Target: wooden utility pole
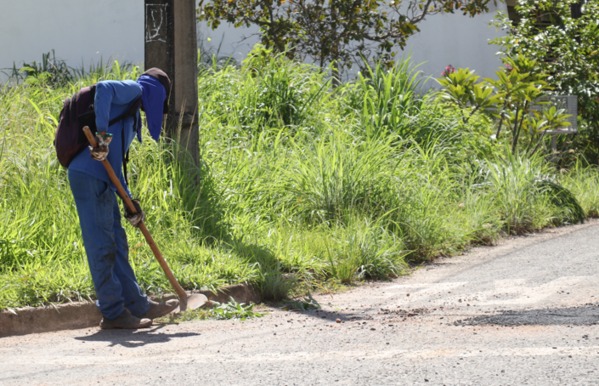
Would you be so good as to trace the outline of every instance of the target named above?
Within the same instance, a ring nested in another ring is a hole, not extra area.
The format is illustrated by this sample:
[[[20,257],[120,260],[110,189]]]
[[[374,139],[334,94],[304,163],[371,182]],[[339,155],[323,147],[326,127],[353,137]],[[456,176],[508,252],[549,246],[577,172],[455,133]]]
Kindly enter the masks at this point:
[[[199,165],[198,91],[197,86],[197,41],[195,0],[145,0],[145,68],[158,67],[165,71],[171,79],[173,87],[170,99],[170,108],[166,123],[166,135],[180,144],[181,150],[187,152],[186,156],[190,156],[196,166]]]

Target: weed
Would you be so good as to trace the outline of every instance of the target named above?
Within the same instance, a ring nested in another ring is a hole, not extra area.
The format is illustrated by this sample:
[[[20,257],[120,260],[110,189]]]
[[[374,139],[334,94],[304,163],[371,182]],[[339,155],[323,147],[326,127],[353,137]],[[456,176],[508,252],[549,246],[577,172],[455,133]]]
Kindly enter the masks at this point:
[[[229,302],[225,303],[216,303],[216,307],[212,309],[212,314],[215,318],[220,320],[227,319],[236,319],[245,320],[249,318],[261,317],[263,314],[259,312],[254,311],[254,304],[252,303],[248,304],[236,302],[232,297]]]
[[[290,300],[283,302],[283,308],[289,310],[295,310],[302,311],[322,309],[320,305],[311,295],[309,295],[301,299]]]

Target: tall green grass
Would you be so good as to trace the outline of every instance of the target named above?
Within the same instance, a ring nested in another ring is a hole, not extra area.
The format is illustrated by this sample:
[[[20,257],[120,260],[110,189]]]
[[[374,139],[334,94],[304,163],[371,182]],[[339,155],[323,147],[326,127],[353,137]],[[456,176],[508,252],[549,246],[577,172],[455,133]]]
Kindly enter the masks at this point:
[[[417,68],[405,61],[389,71],[376,66],[353,81],[334,87],[318,69],[292,62],[259,48],[240,66],[216,63],[203,68],[198,79],[201,165],[195,166],[173,155],[178,152],[177,143],[134,143],[129,169],[131,190],[141,200],[150,232],[181,284],[188,289],[217,289],[230,284],[248,283],[256,287],[265,299],[281,299],[331,285],[350,285],[365,280],[386,280],[403,274],[410,265],[461,252],[474,244],[491,244],[506,234],[518,234],[578,221],[577,215],[596,216],[599,204],[593,193],[599,183],[599,173],[582,163],[566,173],[558,173],[543,157],[506,156],[506,145],[491,141],[492,124],[487,116],[475,116],[465,126],[455,108],[443,105],[433,92],[422,93]],[[115,65],[95,71],[63,86],[49,85],[41,79],[1,88],[0,97],[0,188],[0,309],[94,298],[93,290],[79,232],[78,221],[65,172],[55,160],[52,140],[62,100],[81,86],[104,79],[136,79],[139,68]],[[152,295],[173,291],[141,234],[128,227],[131,260],[143,288]]]

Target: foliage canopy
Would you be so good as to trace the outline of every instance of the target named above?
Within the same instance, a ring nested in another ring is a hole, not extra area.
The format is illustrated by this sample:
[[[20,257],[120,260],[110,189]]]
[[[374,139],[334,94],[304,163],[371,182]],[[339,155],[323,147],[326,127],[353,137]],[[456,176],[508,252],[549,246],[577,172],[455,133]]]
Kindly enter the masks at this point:
[[[216,28],[223,22],[231,23],[236,27],[258,26],[260,30],[262,45],[280,53],[285,52],[289,57],[302,60],[310,57],[323,68],[332,63],[339,72],[350,65],[360,57],[365,57],[374,61],[382,59],[390,63],[394,55],[393,48],[404,48],[408,38],[419,30],[417,25],[428,15],[439,13],[453,13],[457,11],[469,16],[473,16],[486,11],[491,0],[469,0],[465,1],[451,0],[370,1],[324,0],[268,0],[264,1],[248,0],[234,1],[226,0],[206,1],[200,0],[198,11],[198,19],[207,22],[212,29]]]
[[[599,103],[597,99],[599,92],[599,53],[597,46],[599,39],[599,23],[597,19],[599,12],[599,0],[566,0],[562,1],[542,0],[518,0],[515,9],[517,16],[511,21],[507,14],[500,17],[497,24],[508,33],[494,42],[502,47],[502,52],[508,57],[523,56],[535,62],[530,72],[547,75],[546,80],[553,88],[555,93],[576,95],[578,99],[578,108],[581,121],[581,129],[578,137],[579,145],[584,146],[589,160],[596,164],[599,160]]]

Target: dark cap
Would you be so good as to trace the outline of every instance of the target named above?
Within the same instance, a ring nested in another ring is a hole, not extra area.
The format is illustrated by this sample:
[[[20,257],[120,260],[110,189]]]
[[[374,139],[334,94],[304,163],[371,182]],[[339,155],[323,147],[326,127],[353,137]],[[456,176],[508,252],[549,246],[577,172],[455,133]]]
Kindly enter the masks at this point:
[[[158,68],[154,67],[145,71],[142,75],[147,75],[156,78],[162,84],[166,91],[166,98],[164,104],[164,113],[168,113],[168,103],[170,98],[171,86],[171,81],[168,75],[162,70]]]

